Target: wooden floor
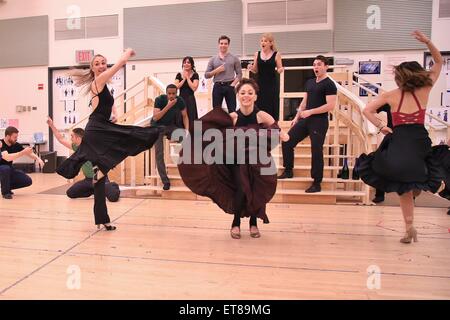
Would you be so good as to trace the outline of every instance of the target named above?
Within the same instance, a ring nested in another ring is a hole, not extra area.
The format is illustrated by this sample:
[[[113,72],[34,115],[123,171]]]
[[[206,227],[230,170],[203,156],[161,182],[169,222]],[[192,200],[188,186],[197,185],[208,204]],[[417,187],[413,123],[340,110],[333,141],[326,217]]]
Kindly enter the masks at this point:
[[[225,214],[212,203],[203,201],[178,201],[122,198],[118,203],[109,204],[109,214],[119,229],[113,232],[97,231],[93,224],[92,199],[72,200],[62,195],[38,194],[43,191],[66,183],[63,179],[55,175],[32,174],[34,186],[17,191],[14,200],[0,199],[0,299],[407,299],[450,299],[450,219],[444,208],[418,208],[416,218],[420,242],[409,245],[398,243],[404,231],[399,207],[307,205],[269,204],[268,211],[271,223],[267,225],[260,224],[261,239],[249,238],[247,220],[243,221],[243,239],[234,241],[229,235],[230,215]],[[368,267],[380,270],[380,288],[368,289]]]

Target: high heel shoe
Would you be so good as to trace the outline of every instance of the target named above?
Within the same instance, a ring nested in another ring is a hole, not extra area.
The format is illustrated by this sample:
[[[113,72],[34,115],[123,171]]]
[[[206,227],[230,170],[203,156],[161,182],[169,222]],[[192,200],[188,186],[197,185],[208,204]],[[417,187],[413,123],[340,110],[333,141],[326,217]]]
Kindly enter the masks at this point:
[[[400,240],[401,243],[410,243],[413,242],[411,241],[418,242],[417,234],[417,230],[413,227],[411,227],[411,228],[407,230],[405,236],[402,238]]]
[[[103,225],[104,226],[106,231],[113,231],[117,229],[116,226],[103,224],[98,224],[100,225],[97,225],[97,229],[101,229],[101,226]]]
[[[236,227],[232,227],[230,230],[230,234],[233,239],[239,239],[241,238],[240,229],[241,228],[237,227],[239,231],[237,232],[233,232],[233,228],[234,228]]]
[[[261,235],[258,228],[256,227],[258,226],[250,226],[250,236],[253,238],[260,238],[261,236]],[[255,230],[257,231],[252,231],[252,227],[257,229]]]

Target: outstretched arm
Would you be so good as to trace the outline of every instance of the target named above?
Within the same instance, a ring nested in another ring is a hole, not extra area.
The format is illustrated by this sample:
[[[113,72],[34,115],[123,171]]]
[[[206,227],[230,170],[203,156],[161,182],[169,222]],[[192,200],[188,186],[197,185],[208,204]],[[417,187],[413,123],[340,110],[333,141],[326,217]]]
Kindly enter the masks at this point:
[[[63,135],[60,133],[54,125],[53,120],[49,117],[48,116],[47,122],[48,126],[49,126],[58,142],[60,143],[71,150],[72,150],[72,146],[70,141],[66,139],[64,139]]]
[[[267,126],[268,127],[274,124],[275,122],[274,118],[269,114],[267,112],[261,111],[257,113],[258,122],[263,124]],[[282,130],[280,130],[280,139],[285,142],[289,140],[289,135]]]
[[[433,84],[438,80],[444,61],[442,56],[440,52],[434,45],[428,37],[420,31],[416,30],[412,34],[415,38],[416,39],[421,42],[426,44],[431,54],[434,61],[434,65],[431,67],[430,72],[431,72],[430,76],[431,80],[432,78]]]
[[[117,62],[113,66],[102,73],[95,79],[93,84],[91,86],[92,91],[97,94],[101,92],[108,81],[127,63],[129,59],[135,55],[135,51],[133,49],[129,48],[125,50],[125,51]]]

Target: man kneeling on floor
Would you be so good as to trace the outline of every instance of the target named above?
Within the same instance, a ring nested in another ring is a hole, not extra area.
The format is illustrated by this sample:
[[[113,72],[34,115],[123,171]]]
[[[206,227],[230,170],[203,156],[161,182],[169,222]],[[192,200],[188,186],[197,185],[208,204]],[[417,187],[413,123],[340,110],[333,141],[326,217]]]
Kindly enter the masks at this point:
[[[79,198],[89,197],[94,194],[93,176],[94,176],[93,166],[91,162],[87,161],[82,167],[81,169],[85,177],[84,179],[73,184],[66,192],[67,196],[72,199]],[[84,134],[84,130],[80,128],[73,129],[71,133],[71,141],[64,139],[63,135],[55,127],[51,118],[48,118],[47,122],[58,142],[71,150],[76,151],[82,141]],[[106,176],[105,190],[106,198],[112,202],[116,202],[119,200],[120,192],[119,185],[114,182],[110,182]]]
[[[27,156],[39,162],[39,164],[43,167],[44,163],[38,156],[33,153],[33,149],[29,147],[24,148],[21,144],[17,143],[18,135],[18,129],[14,127],[8,127],[5,131],[5,138],[0,141],[0,148],[1,152],[0,161],[0,172],[1,192],[4,199],[12,199],[13,194],[12,190],[27,187],[32,184],[32,179],[27,174],[20,170],[13,168],[13,161],[23,156]]]

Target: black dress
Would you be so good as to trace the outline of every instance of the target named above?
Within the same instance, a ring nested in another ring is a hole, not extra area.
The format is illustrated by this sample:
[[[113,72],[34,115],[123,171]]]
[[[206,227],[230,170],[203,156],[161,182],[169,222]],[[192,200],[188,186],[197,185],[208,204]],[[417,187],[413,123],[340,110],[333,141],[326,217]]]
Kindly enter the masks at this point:
[[[247,217],[256,216],[266,223],[270,223],[266,213],[266,205],[275,194],[277,183],[276,169],[262,174],[263,170],[275,165],[270,154],[271,148],[270,144],[273,133],[280,130],[276,123],[267,128],[256,121],[257,108],[251,115],[244,116],[238,111],[238,120],[235,127],[229,114],[220,108],[215,108],[198,120],[202,125],[202,133],[209,129],[215,129],[221,131],[223,138],[223,150],[227,150],[227,144],[234,144],[233,150],[237,150],[235,139],[231,139],[225,133],[227,129],[231,131],[240,129],[244,131],[253,130],[259,138],[256,145],[249,143],[244,146],[245,152],[237,154],[223,154],[223,164],[216,163],[210,164],[206,163],[205,158],[201,157],[201,163],[196,164],[194,157],[194,142],[189,146],[184,145],[180,155],[182,159],[186,148],[190,148],[190,163],[181,162],[178,167],[182,180],[191,191],[199,195],[209,197],[226,213],[233,214],[240,211],[240,217]],[[248,159],[250,153],[255,152],[255,148],[258,148],[263,140],[267,142],[263,147],[267,148],[267,154],[271,162],[267,163],[259,158],[256,164],[251,164],[247,161],[243,164],[237,164],[237,156],[244,156]],[[245,202],[240,209],[236,209],[235,196],[239,189],[245,194]],[[210,146],[211,142],[203,141],[201,151],[203,152]],[[194,135],[194,129],[190,128],[191,136]],[[237,185],[236,174],[238,175],[239,185]]]
[[[191,124],[193,120],[197,120],[198,118],[197,106],[195,97],[194,92],[190,87],[187,81],[187,79],[180,88],[180,93],[179,95],[184,99],[187,109],[188,117]],[[198,80],[199,80],[199,76],[198,73],[194,72],[191,78],[190,77],[191,81]],[[183,79],[181,73],[176,74],[176,80],[182,81]]]
[[[256,103],[260,110],[262,110],[268,113],[277,121],[279,120],[279,85],[277,76],[276,65],[276,59],[277,51],[274,52],[270,59],[264,61],[261,57],[261,51],[258,51],[257,64],[258,68],[257,81],[259,88],[258,98]]]
[[[393,126],[393,133],[386,135],[377,150],[368,155],[362,154],[358,160],[358,169],[361,179],[367,184],[380,190],[387,192],[396,192],[400,195],[413,190],[420,190],[429,191],[435,193],[439,188],[444,177],[444,173],[438,158],[432,148],[430,139],[428,133],[423,124],[425,115],[425,109],[421,107],[414,93],[412,93],[418,106],[418,111],[412,114],[407,114],[400,112],[404,94],[403,91],[401,100],[397,112],[392,112]]]
[[[86,161],[90,161],[95,165],[105,174],[129,156],[134,156],[152,147],[159,135],[160,129],[156,127],[142,127],[127,125],[118,125],[113,123],[109,120],[111,115],[114,99],[105,84],[103,89],[98,95],[99,100],[96,108],[91,114],[85,129],[85,134],[79,147],[73,154],[58,167],[57,173],[68,179],[74,178],[78,173],[81,167]]]

